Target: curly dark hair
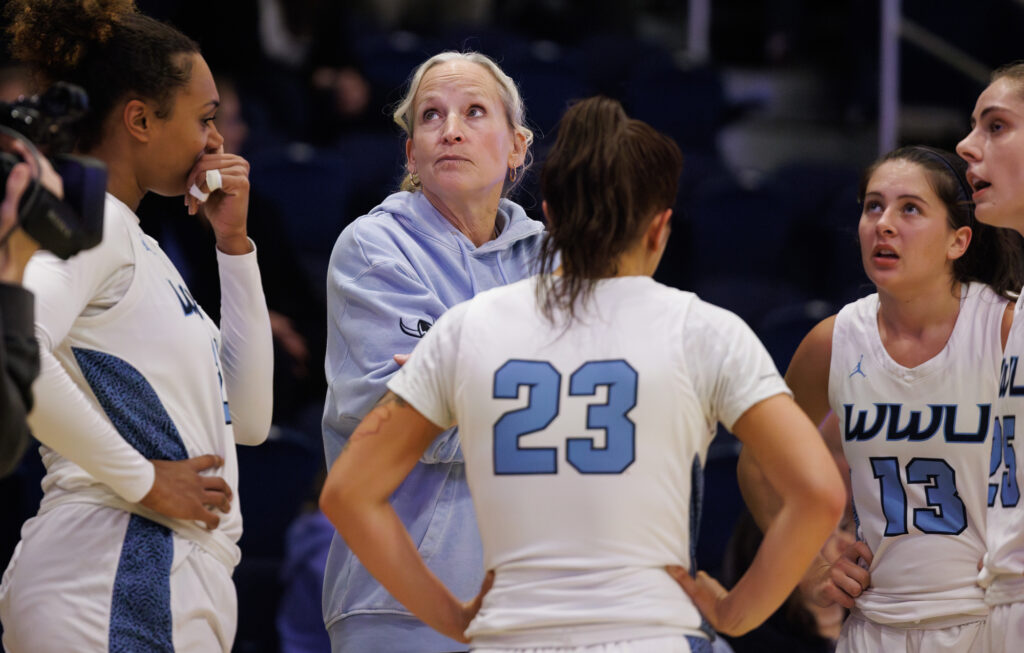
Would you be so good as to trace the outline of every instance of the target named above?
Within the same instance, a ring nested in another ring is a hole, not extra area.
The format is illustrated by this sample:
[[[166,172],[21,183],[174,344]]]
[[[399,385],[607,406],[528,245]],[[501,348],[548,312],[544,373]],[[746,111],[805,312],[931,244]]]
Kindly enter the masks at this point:
[[[169,117],[176,92],[187,84],[191,76],[191,60],[185,55],[199,52],[198,45],[173,27],[139,13],[132,0],[8,0],[5,10],[8,19],[11,55],[31,68],[39,85],[45,87],[57,81],[66,81],[83,87],[89,96],[90,110],[78,126],[78,150],[89,152],[101,142],[106,118],[122,100],[134,96],[154,101],[159,117]]]

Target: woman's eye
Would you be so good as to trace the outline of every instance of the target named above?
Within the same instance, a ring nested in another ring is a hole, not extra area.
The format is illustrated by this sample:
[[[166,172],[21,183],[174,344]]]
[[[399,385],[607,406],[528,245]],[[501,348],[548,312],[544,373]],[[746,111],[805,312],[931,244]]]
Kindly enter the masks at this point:
[[[908,203],[903,206],[903,212],[911,214],[919,214],[920,210],[918,206],[912,203]]]
[[[467,113],[470,117],[478,117],[482,116],[486,113],[483,108],[478,106],[472,106]]]
[[[1002,122],[997,120],[993,120],[988,127],[989,132],[997,132],[1002,130],[1004,126]]]
[[[865,212],[876,212],[882,210],[881,203],[875,200],[869,200],[864,203],[864,208]]]
[[[439,111],[432,109],[428,109],[423,112],[422,117],[424,121],[433,120],[439,116]]]

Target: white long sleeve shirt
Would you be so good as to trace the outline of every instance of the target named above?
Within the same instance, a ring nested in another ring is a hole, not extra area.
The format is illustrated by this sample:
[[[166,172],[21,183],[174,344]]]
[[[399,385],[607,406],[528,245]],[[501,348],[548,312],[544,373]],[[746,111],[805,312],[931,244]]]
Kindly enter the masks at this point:
[[[132,210],[108,193],[103,243],[64,262],[45,252],[35,255],[26,270],[25,283],[37,297],[36,333],[40,344],[42,371],[33,388],[36,404],[28,422],[43,445],[41,452],[47,469],[41,513],[64,501],[94,501],[144,515],[204,545],[230,567],[238,561],[236,542],[242,533],[238,495],[214,532],[207,532],[197,524],[160,516],[137,504],[151,489],[155,471],[149,459],[177,460],[212,453],[223,457],[225,467],[208,472],[223,477],[235,492],[238,474],[234,443],[260,444],[270,429],[272,405],[272,338],[255,252],[234,257],[218,252],[222,301],[222,330],[196,304],[178,272],[156,242],[142,231]]]

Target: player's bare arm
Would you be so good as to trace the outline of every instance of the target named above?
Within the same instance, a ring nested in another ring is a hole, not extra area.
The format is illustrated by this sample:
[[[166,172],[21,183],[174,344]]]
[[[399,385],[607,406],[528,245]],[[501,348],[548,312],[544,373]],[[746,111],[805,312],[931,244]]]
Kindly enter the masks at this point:
[[[442,429],[428,420],[399,396],[389,391],[354,431],[345,450],[331,468],[320,499],[321,508],[354,553],[361,559],[365,566],[393,596],[424,622],[453,639],[466,642],[463,632],[480,606],[480,598],[489,585],[486,581],[479,597],[465,604],[459,601],[425,565],[408,533],[389,502],[389,498]]]
[[[815,326],[802,341],[793,356],[785,377],[787,384],[793,392],[796,403],[808,416],[813,424],[822,424],[830,409],[828,401],[828,377],[831,358],[831,342],[835,316],[830,316]],[[742,495],[761,531],[766,531],[782,506],[778,492],[768,481],[765,474],[757,464],[748,448],[744,447],[741,451],[737,468],[738,481]]]
[[[350,441],[364,438],[379,434],[389,421],[395,417],[395,409],[409,408],[409,404],[403,399],[389,390],[377,403],[373,409],[367,415],[350,437]]]
[[[755,462],[764,471],[767,481],[780,495],[781,507],[767,531],[753,563],[730,592],[707,574],[699,573],[694,580],[669,571],[681,584],[716,630],[733,635],[743,634],[760,623],[779,607],[803,575],[810,563],[838,522],[845,502],[845,493],[838,471],[814,426],[788,396],[778,395],[760,402],[747,410],[734,426],[737,437],[749,448]]]

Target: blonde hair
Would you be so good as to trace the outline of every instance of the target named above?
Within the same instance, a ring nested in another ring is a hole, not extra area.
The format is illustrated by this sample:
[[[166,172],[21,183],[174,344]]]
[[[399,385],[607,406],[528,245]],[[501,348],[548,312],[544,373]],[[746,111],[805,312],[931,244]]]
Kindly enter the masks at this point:
[[[496,81],[499,93],[509,124],[513,131],[525,137],[526,158],[516,177],[516,182],[507,182],[503,194],[507,194],[523,176],[523,172],[532,164],[532,156],[529,149],[534,139],[534,134],[525,124],[525,106],[515,82],[490,58],[478,52],[445,51],[431,57],[418,66],[411,77],[407,91],[393,113],[393,119],[404,131],[408,138],[412,138],[414,121],[414,102],[416,94],[427,71],[437,65],[454,61],[464,61],[477,64],[487,69]],[[408,172],[401,183],[400,189],[406,191],[421,190],[420,180]]]

